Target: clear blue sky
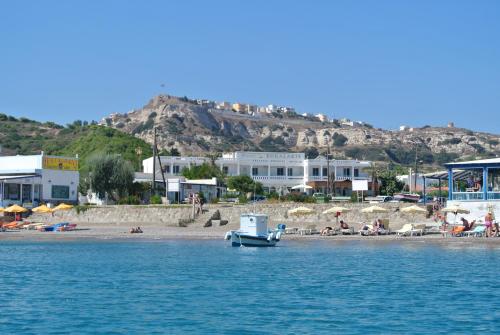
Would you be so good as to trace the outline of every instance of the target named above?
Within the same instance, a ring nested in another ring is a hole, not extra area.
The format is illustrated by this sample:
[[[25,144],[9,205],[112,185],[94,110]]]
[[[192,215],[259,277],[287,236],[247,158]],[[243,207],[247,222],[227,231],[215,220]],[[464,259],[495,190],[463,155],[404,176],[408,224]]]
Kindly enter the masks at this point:
[[[402,124],[417,126],[442,125],[452,120],[459,126],[500,134],[500,1],[421,0],[363,1],[204,1],[0,1],[0,113],[66,123],[76,119],[97,120],[113,112],[125,112],[143,105],[153,96],[162,92],[191,97],[265,104],[273,103],[293,106],[300,112],[320,113],[370,122],[378,127],[395,128]]]

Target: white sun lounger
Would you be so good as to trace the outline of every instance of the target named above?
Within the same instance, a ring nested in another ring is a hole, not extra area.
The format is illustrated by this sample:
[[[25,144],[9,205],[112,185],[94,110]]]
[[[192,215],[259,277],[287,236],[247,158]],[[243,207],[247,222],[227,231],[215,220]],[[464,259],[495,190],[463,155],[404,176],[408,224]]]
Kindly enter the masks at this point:
[[[413,229],[413,225],[411,224],[404,224],[401,229],[395,231],[398,237],[399,236],[411,235],[412,229]]]

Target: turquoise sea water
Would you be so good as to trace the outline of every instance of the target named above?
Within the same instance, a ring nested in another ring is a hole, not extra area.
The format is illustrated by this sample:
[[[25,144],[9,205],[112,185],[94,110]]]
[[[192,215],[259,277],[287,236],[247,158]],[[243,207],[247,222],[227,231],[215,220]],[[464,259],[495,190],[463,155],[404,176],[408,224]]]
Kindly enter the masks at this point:
[[[378,243],[317,241],[313,242],[283,241],[277,248],[235,248],[220,240],[168,240],[164,241],[108,242],[0,242],[0,334],[174,334],[189,333],[212,334],[406,334],[489,334],[500,333],[500,249],[486,246],[442,246],[425,243]]]

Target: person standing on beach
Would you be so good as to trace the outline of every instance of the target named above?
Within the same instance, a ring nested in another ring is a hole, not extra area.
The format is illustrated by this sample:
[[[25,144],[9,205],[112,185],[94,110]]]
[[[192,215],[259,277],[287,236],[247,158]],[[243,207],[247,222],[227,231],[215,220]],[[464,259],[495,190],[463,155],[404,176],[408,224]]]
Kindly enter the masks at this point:
[[[493,223],[493,216],[491,211],[487,213],[484,219],[486,230],[486,237],[492,237],[493,235],[492,229]]]

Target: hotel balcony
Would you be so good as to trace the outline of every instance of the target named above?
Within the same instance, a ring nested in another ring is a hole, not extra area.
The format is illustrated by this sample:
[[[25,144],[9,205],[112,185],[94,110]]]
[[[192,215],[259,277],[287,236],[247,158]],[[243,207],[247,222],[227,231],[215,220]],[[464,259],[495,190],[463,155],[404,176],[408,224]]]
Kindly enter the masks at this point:
[[[256,181],[277,180],[303,180],[303,176],[259,176],[261,175],[257,176],[258,175],[254,176],[251,176],[252,179]]]
[[[335,177],[335,181],[355,180],[365,180],[370,178],[366,175],[366,176],[361,175],[357,177],[345,176],[337,176]],[[327,176],[310,176],[308,177],[309,181],[325,181],[327,180]]]

